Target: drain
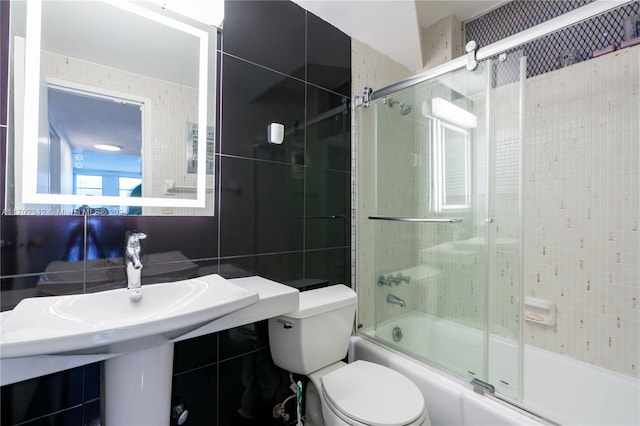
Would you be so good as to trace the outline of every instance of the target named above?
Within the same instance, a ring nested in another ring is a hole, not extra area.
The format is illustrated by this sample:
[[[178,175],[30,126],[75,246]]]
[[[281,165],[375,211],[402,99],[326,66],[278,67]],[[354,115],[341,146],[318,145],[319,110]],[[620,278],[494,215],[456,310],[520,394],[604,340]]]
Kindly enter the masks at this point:
[[[400,327],[395,327],[392,331],[393,342],[398,342],[402,340],[403,336],[403,335],[402,331]]]

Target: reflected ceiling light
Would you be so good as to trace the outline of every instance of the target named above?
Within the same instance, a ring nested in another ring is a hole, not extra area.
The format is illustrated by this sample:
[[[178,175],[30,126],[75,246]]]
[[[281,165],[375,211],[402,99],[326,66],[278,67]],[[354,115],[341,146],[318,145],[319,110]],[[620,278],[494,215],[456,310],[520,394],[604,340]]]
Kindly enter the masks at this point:
[[[440,97],[432,98],[431,105],[431,111],[432,115],[456,125],[467,128],[473,128],[477,127],[477,116],[458,106]]]
[[[116,145],[108,144],[95,144],[94,147],[99,150],[112,152],[116,152],[121,151],[121,147]]]

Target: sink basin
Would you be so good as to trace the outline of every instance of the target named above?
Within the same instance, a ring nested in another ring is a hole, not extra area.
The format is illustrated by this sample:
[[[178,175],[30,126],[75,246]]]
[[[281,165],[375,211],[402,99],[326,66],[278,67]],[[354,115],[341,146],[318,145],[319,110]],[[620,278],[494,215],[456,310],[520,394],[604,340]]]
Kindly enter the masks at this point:
[[[89,294],[30,298],[22,300],[0,323],[0,358],[7,358],[38,355],[116,353],[126,352],[156,345],[178,337],[227,314],[257,302],[259,298],[257,293],[238,286],[215,274],[170,283],[143,285],[139,290],[141,297],[137,302],[132,295],[135,290],[119,289]]]

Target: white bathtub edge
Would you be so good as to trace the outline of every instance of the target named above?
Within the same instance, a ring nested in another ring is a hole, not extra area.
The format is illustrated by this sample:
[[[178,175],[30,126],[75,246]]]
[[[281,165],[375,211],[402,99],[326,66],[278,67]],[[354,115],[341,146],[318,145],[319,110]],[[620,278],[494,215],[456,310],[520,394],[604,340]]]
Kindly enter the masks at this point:
[[[478,394],[435,369],[415,361],[396,351],[378,344],[362,336],[352,336],[349,351],[349,362],[361,359],[387,366],[406,375],[417,385],[423,394],[432,426],[445,425],[478,426],[484,425],[488,426],[507,425],[517,426],[528,425],[540,425],[545,424],[531,417],[521,413],[511,406]]]

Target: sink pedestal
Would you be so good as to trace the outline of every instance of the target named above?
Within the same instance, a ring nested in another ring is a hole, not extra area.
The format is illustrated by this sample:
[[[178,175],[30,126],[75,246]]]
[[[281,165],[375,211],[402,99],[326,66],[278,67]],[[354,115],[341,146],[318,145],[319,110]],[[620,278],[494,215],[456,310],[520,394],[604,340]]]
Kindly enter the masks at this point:
[[[174,343],[170,342],[158,346],[126,354],[109,359],[104,362],[103,379],[104,386],[103,405],[104,425],[109,426],[125,426],[129,425],[144,426],[158,426],[170,424],[171,407],[171,391]]]

